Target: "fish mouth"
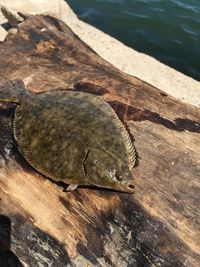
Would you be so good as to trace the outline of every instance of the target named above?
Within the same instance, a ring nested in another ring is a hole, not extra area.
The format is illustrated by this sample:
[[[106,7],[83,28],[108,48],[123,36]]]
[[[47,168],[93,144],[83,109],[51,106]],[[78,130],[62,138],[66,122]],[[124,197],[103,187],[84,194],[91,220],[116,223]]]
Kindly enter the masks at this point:
[[[125,181],[118,183],[108,185],[92,184],[89,185],[94,186],[100,188],[104,189],[103,188],[116,191],[120,192],[129,193],[131,194],[134,193],[135,189],[134,191],[135,185],[134,187],[133,181],[129,180],[127,181]]]
[[[107,188],[115,191],[121,192],[133,194],[135,190],[134,189],[135,187],[132,180],[127,180],[129,181],[125,181],[118,183],[113,184],[109,186],[103,188]]]
[[[118,185],[116,189],[119,191],[124,192],[130,193],[134,193],[134,189],[135,187],[133,183],[134,182],[130,180],[125,182],[124,182]]]

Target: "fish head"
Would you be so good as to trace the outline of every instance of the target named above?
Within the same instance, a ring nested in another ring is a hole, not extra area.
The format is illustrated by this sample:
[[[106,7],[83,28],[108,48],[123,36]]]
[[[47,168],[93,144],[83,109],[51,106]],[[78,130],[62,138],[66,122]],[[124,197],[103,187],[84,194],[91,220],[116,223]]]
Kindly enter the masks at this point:
[[[86,167],[87,175],[89,176],[88,180],[91,185],[96,185],[94,186],[106,188],[129,193],[133,193],[134,191],[133,177],[130,169],[122,163],[123,164],[119,164],[119,161],[110,159],[106,161],[95,160],[92,162],[86,162]]]

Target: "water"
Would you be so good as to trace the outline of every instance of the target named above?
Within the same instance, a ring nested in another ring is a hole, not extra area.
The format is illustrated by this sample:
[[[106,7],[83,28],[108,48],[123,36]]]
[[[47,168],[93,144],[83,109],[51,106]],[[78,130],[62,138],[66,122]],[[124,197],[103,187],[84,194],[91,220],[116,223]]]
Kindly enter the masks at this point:
[[[200,81],[200,0],[80,0],[67,0],[68,3],[78,16],[86,22],[100,29],[138,51],[145,53],[154,57],[166,64]]]

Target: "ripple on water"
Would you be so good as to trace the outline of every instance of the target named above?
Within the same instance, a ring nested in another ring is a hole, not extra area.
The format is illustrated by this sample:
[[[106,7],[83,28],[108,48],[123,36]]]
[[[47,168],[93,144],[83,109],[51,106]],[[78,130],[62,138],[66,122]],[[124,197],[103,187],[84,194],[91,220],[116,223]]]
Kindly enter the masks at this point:
[[[150,55],[180,71],[200,81],[200,75],[199,71],[200,67],[200,18],[200,0],[170,0],[166,1],[162,0],[83,0],[67,0],[67,2],[74,10],[80,18],[118,39],[127,45],[139,51]]]

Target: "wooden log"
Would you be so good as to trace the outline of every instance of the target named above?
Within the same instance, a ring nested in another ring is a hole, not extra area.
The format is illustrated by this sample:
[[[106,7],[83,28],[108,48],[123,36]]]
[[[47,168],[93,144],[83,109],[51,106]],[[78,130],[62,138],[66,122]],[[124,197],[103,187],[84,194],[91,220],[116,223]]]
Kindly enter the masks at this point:
[[[123,73],[101,58],[84,43],[62,22],[49,16],[36,15],[28,18],[18,26],[17,34],[10,33],[4,42],[0,43],[0,83],[11,79],[22,78],[28,89],[37,92],[59,89],[70,89],[84,91],[99,95],[110,104],[127,127],[135,143],[138,155],[138,165],[132,170],[135,181],[135,191],[134,195],[95,188],[79,188],[72,192],[63,192],[62,187],[51,182],[39,174],[28,165],[18,151],[12,133],[12,120],[14,105],[1,103],[0,116],[0,241],[1,252],[9,258],[11,254],[19,265],[19,261],[26,266],[121,266],[174,266],[197,267],[200,262],[200,233],[199,229],[200,199],[200,156],[200,109],[180,102],[141,80]],[[11,241],[10,236],[2,229],[10,229]],[[0,257],[1,261],[6,260]]]

